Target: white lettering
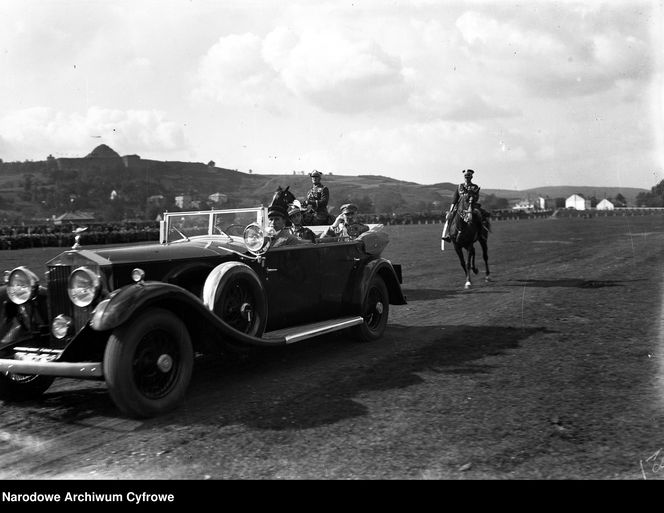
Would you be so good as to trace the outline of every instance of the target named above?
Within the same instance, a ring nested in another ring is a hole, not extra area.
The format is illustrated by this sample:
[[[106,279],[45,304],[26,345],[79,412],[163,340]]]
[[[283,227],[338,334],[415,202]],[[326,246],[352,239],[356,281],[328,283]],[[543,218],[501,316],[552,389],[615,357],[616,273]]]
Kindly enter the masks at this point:
[[[2,494],[2,502],[59,502],[61,499],[60,494],[40,493],[35,492],[29,493],[19,494],[3,491]]]
[[[102,494],[94,492],[75,493],[67,492],[65,499],[66,502],[123,502],[123,494]]]
[[[146,492],[138,493],[132,492],[128,492],[126,496],[128,502],[133,502],[139,504],[145,502],[174,502],[175,499],[174,494],[150,494]]]

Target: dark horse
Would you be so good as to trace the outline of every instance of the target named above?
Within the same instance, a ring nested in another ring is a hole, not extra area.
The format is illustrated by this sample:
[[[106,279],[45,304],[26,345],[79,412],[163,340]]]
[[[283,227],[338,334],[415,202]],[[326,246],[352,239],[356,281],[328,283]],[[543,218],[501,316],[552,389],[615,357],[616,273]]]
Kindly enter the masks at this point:
[[[458,207],[458,210],[451,222],[450,229],[450,236],[455,250],[459,258],[462,267],[466,276],[465,288],[470,288],[471,284],[471,270],[477,275],[478,270],[475,264],[475,250],[474,243],[479,241],[482,250],[486,273],[485,281],[490,281],[490,274],[488,260],[488,249],[487,244],[490,227],[490,222],[489,217],[482,218],[479,210],[473,209],[472,212],[468,210],[468,207],[462,198]],[[465,260],[463,252],[464,248],[468,254]]]
[[[274,194],[269,206],[272,207],[276,206],[281,208],[283,212],[287,214],[289,205],[295,200],[295,196],[293,194],[289,189],[290,186],[288,186],[284,189],[279,185]],[[289,226],[292,224],[286,215],[286,225]]]

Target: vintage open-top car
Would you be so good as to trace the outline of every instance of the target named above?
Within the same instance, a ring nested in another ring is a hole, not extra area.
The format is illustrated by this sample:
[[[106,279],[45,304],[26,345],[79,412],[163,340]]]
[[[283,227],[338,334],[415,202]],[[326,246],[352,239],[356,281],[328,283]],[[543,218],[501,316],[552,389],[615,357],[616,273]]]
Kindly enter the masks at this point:
[[[401,289],[401,267],[380,256],[388,237],[378,224],[356,239],[320,237],[329,226],[310,226],[319,237],[316,242],[271,248],[266,207],[166,213],[160,227],[160,243],[86,249],[79,243],[48,262],[43,285],[36,273],[22,266],[5,273],[5,285],[0,288],[0,398],[7,400],[34,399],[46,391],[56,377],[105,380],[112,399],[121,411],[132,417],[151,417],[174,408],[182,401],[191,377],[195,354],[263,346],[279,346],[346,328],[361,340],[377,340],[385,330],[390,306],[407,303]]]

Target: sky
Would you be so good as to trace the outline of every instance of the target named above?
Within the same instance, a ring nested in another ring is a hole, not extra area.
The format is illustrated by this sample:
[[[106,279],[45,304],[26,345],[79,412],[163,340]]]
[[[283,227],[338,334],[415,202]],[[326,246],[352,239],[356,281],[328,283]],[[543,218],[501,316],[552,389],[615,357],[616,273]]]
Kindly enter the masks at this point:
[[[424,184],[463,181],[462,169],[475,169],[475,182],[485,188],[516,189],[561,185],[651,188],[664,178],[664,0],[559,1],[391,0],[0,0],[0,157],[4,162],[85,156],[103,142],[122,155],[138,155],[147,159],[201,162],[245,172],[278,174],[319,170],[326,175],[379,175]]]

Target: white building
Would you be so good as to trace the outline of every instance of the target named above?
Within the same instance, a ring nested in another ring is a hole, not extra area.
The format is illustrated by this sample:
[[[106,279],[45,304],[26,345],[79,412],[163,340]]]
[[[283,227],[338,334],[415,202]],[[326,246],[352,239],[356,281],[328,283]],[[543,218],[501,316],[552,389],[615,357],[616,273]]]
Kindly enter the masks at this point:
[[[565,207],[574,209],[579,210],[585,210],[590,209],[590,200],[585,198],[582,194],[573,194],[565,200]]]
[[[615,206],[612,202],[605,198],[606,199],[602,199],[596,206],[596,210],[614,210]]]
[[[513,210],[519,210],[530,211],[534,210],[535,207],[533,203],[529,200],[521,200],[512,207]]]

